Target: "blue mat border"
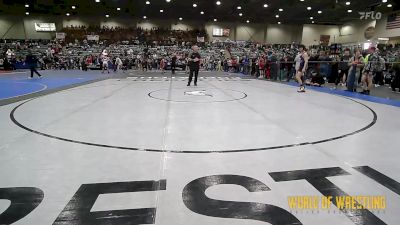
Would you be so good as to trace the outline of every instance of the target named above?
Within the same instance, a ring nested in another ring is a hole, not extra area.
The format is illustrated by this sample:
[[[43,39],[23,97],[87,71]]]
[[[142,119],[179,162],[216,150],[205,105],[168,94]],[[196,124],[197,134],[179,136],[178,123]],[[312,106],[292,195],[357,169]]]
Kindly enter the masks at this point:
[[[368,95],[361,94],[356,92],[351,92],[343,90],[331,89],[332,88],[322,87],[306,86],[306,89],[310,89],[311,90],[330,94],[343,96],[346,97],[362,100],[376,103],[381,104],[388,105],[396,107],[400,107],[400,101],[385,98]],[[280,84],[287,85],[297,87],[299,86],[297,82],[275,82]],[[249,78],[249,75],[241,74],[240,73],[241,76]],[[259,80],[267,81],[269,80],[260,79]],[[253,78],[255,77],[250,77]]]

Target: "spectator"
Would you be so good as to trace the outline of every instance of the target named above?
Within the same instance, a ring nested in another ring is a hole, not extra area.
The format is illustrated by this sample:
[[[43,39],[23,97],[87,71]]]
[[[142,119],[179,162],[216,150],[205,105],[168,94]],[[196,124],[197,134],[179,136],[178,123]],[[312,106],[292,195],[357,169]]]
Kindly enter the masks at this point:
[[[351,57],[350,54],[350,49],[345,49],[343,55],[344,56],[341,56],[338,68],[339,69],[337,79],[336,77],[335,85],[336,87],[339,83],[343,86],[345,86],[348,74],[349,68],[350,70],[349,62]]]

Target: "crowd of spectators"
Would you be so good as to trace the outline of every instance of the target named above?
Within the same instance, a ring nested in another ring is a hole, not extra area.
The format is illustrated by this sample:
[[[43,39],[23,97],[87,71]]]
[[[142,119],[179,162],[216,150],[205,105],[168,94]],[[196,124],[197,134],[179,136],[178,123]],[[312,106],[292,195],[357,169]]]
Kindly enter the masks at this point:
[[[165,43],[159,40],[141,42],[137,40],[116,41],[112,42],[105,40],[91,41],[75,39],[71,42],[57,40],[37,41],[7,41],[3,40],[0,44],[0,65],[5,69],[17,69],[22,67],[28,51],[37,56],[39,67],[44,70],[51,69],[61,69],[65,70],[74,69],[86,70],[91,69],[102,69],[103,61],[107,60],[109,67],[115,71],[132,69],[141,70],[150,70],[171,69],[171,58],[176,57],[176,69],[186,71],[187,59],[190,52],[190,48],[196,41],[188,39]],[[298,54],[296,44],[270,45],[248,42],[235,42],[229,41],[223,42],[216,41],[200,43],[201,65],[202,70],[232,72],[241,73],[264,79],[283,81],[291,81],[294,76]],[[322,86],[327,82],[339,85],[346,85],[346,77],[342,76],[341,71],[350,69],[347,65],[349,57],[344,58],[342,53],[344,49],[332,51],[328,47],[320,46],[314,46],[308,50],[309,60],[309,66],[305,77],[308,84]],[[381,85],[395,83],[397,88],[400,73],[398,69],[400,60],[399,46],[380,46],[379,55],[384,62],[381,72],[375,78],[375,85]],[[67,28],[78,30],[77,34],[83,30],[91,33],[93,28]],[[119,33],[117,28],[113,28],[109,33]],[[156,34],[161,30],[154,30],[149,33]],[[160,68],[161,60],[166,68]],[[367,52],[363,51],[362,55],[366,56]],[[131,32],[137,32],[141,29],[136,29]],[[105,27],[101,32],[105,32]],[[352,53],[354,49],[348,51]],[[151,36],[155,38],[159,36]]]
[[[88,35],[99,35],[100,39],[107,41],[116,42],[129,41],[139,43],[146,43],[148,44],[155,43],[159,45],[174,45],[178,43],[187,42],[196,42],[198,37],[204,37],[206,41],[207,39],[206,31],[197,29],[193,30],[173,30],[165,28],[158,28],[146,29],[139,27],[124,28],[120,27],[96,26],[69,26],[64,28],[60,31],[66,34],[65,40],[68,42],[76,41],[74,40],[82,41],[86,39]]]

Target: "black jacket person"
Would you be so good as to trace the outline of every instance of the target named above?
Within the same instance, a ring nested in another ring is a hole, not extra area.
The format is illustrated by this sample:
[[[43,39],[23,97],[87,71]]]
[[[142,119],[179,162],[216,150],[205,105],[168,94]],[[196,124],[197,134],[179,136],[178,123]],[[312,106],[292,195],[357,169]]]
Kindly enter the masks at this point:
[[[199,53],[199,47],[197,47],[196,45],[192,47],[193,51],[189,56],[189,66],[190,72],[188,85],[186,86],[190,86],[190,83],[192,83],[193,76],[194,74],[194,86],[197,86],[197,77],[199,76],[200,62],[201,57]]]
[[[176,66],[177,58],[175,54],[174,54],[171,59],[171,70],[173,74],[175,74]]]
[[[35,72],[40,78],[41,76],[41,75],[36,69],[38,60],[30,51],[26,57],[25,62],[26,66],[27,65],[31,72],[31,77],[32,79]]]
[[[195,76],[194,83],[195,86],[197,86],[197,83],[200,66],[200,61],[201,57],[199,53],[198,52],[198,47],[196,46],[194,46],[192,47],[193,51],[189,56],[189,62],[190,74],[188,84],[187,86],[190,86],[191,83],[193,78],[193,74]]]

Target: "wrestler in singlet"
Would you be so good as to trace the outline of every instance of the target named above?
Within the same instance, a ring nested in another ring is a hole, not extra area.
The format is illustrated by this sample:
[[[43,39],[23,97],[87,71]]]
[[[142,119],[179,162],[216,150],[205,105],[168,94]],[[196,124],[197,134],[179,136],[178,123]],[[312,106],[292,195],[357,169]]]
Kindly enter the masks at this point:
[[[305,87],[303,82],[303,78],[306,72],[306,71],[308,64],[308,56],[304,45],[300,45],[299,48],[300,55],[299,60],[299,67],[297,68],[296,75],[296,79],[299,84],[299,88],[298,92],[305,92]]]

